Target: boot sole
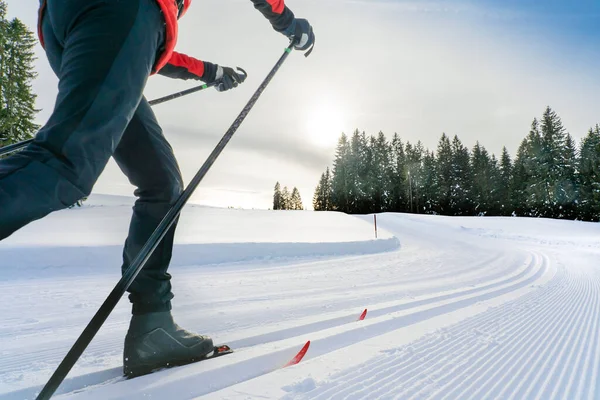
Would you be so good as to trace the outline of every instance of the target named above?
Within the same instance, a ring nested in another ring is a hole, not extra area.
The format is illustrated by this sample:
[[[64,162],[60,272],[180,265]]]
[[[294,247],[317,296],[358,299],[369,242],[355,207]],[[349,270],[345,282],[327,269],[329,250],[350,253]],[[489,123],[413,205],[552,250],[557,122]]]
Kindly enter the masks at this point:
[[[205,355],[190,357],[192,358],[182,359],[167,363],[167,365],[161,364],[151,364],[138,365],[134,367],[124,367],[124,375],[127,379],[131,379],[174,367],[188,365],[197,362],[213,358],[232,353],[233,351],[227,347],[227,350],[220,350],[223,346],[214,346]]]

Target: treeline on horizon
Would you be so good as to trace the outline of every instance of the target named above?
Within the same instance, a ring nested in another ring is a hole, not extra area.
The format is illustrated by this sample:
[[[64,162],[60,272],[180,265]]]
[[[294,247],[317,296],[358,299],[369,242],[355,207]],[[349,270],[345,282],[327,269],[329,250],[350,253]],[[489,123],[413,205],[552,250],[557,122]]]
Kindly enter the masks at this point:
[[[356,131],[349,137],[343,133],[339,139],[332,170],[328,167],[322,175],[314,193],[313,206],[316,211],[338,211],[354,214],[393,212],[436,214],[454,216],[527,216],[598,221],[600,217],[600,126],[595,124],[578,146],[566,130],[556,112],[548,106],[540,119],[534,118],[528,135],[523,139],[513,161],[505,146],[499,159],[478,142],[472,149],[467,148],[456,135],[452,138],[442,134],[435,152],[423,147],[420,141],[415,144],[408,142],[404,143],[396,132],[390,142],[381,131],[375,136]]]

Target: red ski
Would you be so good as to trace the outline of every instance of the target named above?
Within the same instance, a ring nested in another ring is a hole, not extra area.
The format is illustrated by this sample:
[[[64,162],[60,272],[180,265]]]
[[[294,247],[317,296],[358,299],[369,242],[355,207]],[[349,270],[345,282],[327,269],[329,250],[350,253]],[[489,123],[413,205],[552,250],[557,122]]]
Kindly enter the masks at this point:
[[[288,362],[284,367],[284,368],[292,365],[298,364],[303,358],[308,350],[309,347],[311,342],[307,340],[307,342],[304,346],[293,359]]]
[[[366,308],[360,316],[358,320],[360,321],[364,320],[367,314],[367,310]]]

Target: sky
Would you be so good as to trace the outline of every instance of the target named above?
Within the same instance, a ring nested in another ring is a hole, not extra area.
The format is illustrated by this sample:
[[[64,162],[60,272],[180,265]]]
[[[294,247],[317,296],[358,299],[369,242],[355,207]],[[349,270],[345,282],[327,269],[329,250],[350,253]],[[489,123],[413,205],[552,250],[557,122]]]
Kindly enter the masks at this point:
[[[215,207],[272,208],[273,187],[278,180],[282,186],[298,187],[305,207],[310,209],[314,190],[322,172],[333,163],[337,141],[342,132],[350,135],[356,129],[375,136],[380,130],[389,138],[397,132],[404,141],[420,142],[434,150],[442,133],[457,135],[469,149],[478,141],[497,156],[505,145],[513,158],[534,117],[540,117],[547,105],[553,108],[576,140],[580,140],[590,127],[600,122],[600,71],[600,25],[600,1],[580,0],[576,2],[519,0],[437,1],[396,0],[286,0],[286,4],[298,17],[308,19],[313,26],[317,41],[313,53],[307,58],[300,52],[292,52],[196,191],[190,201]],[[181,22],[177,50],[197,58],[226,66],[240,66],[248,72],[248,79],[240,87],[224,93],[208,90],[153,107],[179,162],[185,183],[189,182],[283,52],[288,43],[247,0],[195,0]],[[37,94],[38,124],[43,125],[53,109],[58,84],[38,43],[34,89]],[[112,159],[95,185],[93,193],[132,195],[133,189]],[[151,76],[144,93],[149,100],[201,83]],[[8,17],[17,17],[35,30],[38,4],[37,0],[8,0]]]

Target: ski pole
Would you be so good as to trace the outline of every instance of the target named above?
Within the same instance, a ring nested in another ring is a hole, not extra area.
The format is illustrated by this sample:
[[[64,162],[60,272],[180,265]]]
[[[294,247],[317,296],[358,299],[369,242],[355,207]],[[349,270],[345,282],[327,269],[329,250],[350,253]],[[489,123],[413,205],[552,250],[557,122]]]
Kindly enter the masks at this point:
[[[24,147],[33,141],[33,139],[30,139],[17,143],[5,146],[1,148],[0,149],[0,156],[11,153]]]
[[[119,281],[83,331],[63,360],[59,365],[36,399],[37,400],[46,400],[50,398],[59,386],[90,343],[112,311],[129,287],[176,219],[196,188],[209,170],[257,101],[260,96],[292,50],[293,46],[293,40],[264,80],[214,149],[190,183],[167,213],[139,253],[124,273]]]
[[[200,85],[195,87],[172,94],[148,102],[151,106],[163,103],[195,92],[203,90],[210,87],[216,86],[219,82],[212,82],[214,83]],[[25,147],[35,139],[30,139],[0,148],[0,156],[10,153]],[[242,68],[236,67],[240,70],[247,76],[246,72]]]

